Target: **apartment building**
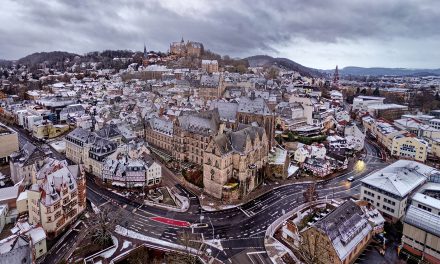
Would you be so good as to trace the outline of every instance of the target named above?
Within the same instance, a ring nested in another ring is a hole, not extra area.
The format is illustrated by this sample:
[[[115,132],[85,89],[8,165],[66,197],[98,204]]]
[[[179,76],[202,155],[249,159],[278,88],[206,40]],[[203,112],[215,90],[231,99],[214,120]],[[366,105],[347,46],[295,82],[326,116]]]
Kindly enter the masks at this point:
[[[391,155],[401,158],[407,158],[415,160],[421,162],[425,162],[427,158],[428,150],[428,142],[424,140],[411,135],[398,135],[393,138],[392,144],[392,148]]]
[[[108,139],[100,137],[97,133],[90,132],[81,128],[77,128],[65,136],[64,140],[66,143],[66,157],[77,164],[84,164],[84,169],[88,172],[96,176],[101,177],[105,158],[115,152],[118,146],[116,142],[120,141],[120,136],[113,136],[112,130],[105,130],[99,134],[102,135],[106,135]]]
[[[210,141],[203,155],[203,180],[205,192],[219,199],[230,200],[238,199],[244,197],[263,182],[265,166],[268,160],[268,140],[264,129],[260,127],[248,126],[244,126],[233,132],[228,132],[217,136]]]
[[[28,142],[18,151],[15,152],[10,155],[10,160],[9,162],[11,174],[11,179],[15,184],[21,181],[26,185],[28,185],[32,183],[36,173],[38,166],[39,168],[47,155],[39,148]]]
[[[397,127],[384,119],[375,119],[370,116],[366,116],[362,119],[365,130],[368,134],[376,139],[379,144],[382,145],[392,156],[408,159],[413,159],[418,161],[425,162],[429,151],[429,145],[427,141],[421,138],[419,138],[405,130],[401,130]]]
[[[13,130],[5,125],[1,123],[0,124],[0,147],[1,145],[0,152],[0,164],[8,163],[9,159],[9,155],[10,155],[14,152],[19,150],[18,133]]]
[[[127,188],[147,188],[155,186],[161,183],[162,175],[162,167],[156,162],[154,162],[150,156],[143,156],[143,158],[133,159],[124,153],[118,153],[116,156],[112,155],[107,158],[104,163],[102,176],[103,182],[108,183],[109,185]]]
[[[409,197],[433,175],[439,172],[431,167],[415,161],[405,160],[400,160],[376,172],[361,180],[360,199],[367,201],[374,205],[388,220],[395,221],[399,220],[405,215],[407,207],[409,203]]]
[[[201,65],[202,71],[204,71],[208,73],[212,73],[217,72],[219,71],[218,62],[217,60],[202,60]]]
[[[86,207],[86,194],[85,173],[82,165],[68,165],[66,160],[62,161],[49,158],[45,160],[43,167],[37,171],[36,180],[27,192],[29,219],[29,223],[33,225],[41,225],[49,237],[55,237],[61,233],[67,226],[76,220],[79,215],[83,212]]]

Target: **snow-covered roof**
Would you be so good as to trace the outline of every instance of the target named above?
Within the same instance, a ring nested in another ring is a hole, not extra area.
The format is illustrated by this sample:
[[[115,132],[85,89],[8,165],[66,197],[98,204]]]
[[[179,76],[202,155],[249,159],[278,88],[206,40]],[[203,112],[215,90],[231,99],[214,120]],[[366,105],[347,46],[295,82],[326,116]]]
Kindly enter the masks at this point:
[[[34,244],[35,244],[42,240],[46,239],[46,234],[43,228],[41,227],[36,227],[27,232],[27,234],[31,237],[33,245]]]
[[[0,201],[3,201],[17,198],[18,196],[19,184],[22,182],[15,184],[14,186],[2,188],[0,190]]]
[[[410,205],[405,216],[404,221],[406,223],[421,229],[427,232],[435,235],[440,237],[440,216],[427,211],[417,207]]]
[[[17,201],[26,200],[27,200],[27,193],[28,192],[24,191],[20,193],[17,199]]]
[[[400,197],[404,197],[428,180],[426,178],[435,173],[439,173],[439,171],[434,168],[415,161],[405,160],[400,160],[378,171],[363,179],[362,182]]]

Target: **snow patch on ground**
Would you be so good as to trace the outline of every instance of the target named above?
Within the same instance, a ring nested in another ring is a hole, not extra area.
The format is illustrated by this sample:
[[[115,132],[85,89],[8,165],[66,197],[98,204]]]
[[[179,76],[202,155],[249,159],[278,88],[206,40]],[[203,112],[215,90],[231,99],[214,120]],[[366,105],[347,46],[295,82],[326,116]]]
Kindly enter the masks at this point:
[[[223,251],[223,246],[222,248],[221,241],[218,239],[213,239],[211,240],[205,240],[204,243],[208,245],[216,248],[222,251]]]
[[[214,208],[212,203],[209,205],[202,205],[203,210],[208,211],[216,211],[230,209],[235,208],[240,206],[242,204],[232,205],[219,205]]]
[[[95,214],[97,214],[101,211],[100,210],[96,205],[91,202],[91,206]]]
[[[194,254],[196,254],[199,252],[195,249],[191,248],[186,248],[185,246],[172,243],[156,238],[144,235],[125,228],[121,226],[117,225],[115,229],[115,232],[123,236],[152,243],[161,245],[166,247],[173,248],[179,250],[188,252],[189,251]]]
[[[114,246],[114,247],[100,254],[100,256],[107,259],[111,257],[116,251],[118,247],[118,239],[114,236],[112,234],[112,239]]]
[[[121,250],[122,248],[122,250],[127,248],[131,246],[132,244],[130,241],[124,240],[123,244]]]

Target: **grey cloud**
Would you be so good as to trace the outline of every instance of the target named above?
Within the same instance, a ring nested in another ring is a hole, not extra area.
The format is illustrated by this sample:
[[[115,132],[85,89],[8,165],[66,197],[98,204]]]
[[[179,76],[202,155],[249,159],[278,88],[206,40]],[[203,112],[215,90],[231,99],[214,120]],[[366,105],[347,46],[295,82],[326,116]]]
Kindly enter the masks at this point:
[[[400,38],[416,39],[431,38],[440,38],[440,1],[401,1],[397,0],[383,1],[378,0],[362,1],[346,0],[342,1],[294,0],[289,1],[261,0],[248,1],[244,0],[226,1],[215,0],[203,2],[184,1],[196,11],[188,14],[181,10],[158,0],[145,1],[141,0],[126,1],[122,0],[109,1],[99,0],[77,1],[15,1],[6,0],[0,11],[0,22],[6,26],[0,27],[0,58],[15,59],[33,52],[45,50],[65,50],[82,53],[94,50],[113,49],[126,49],[141,50],[144,41],[154,50],[167,50],[169,42],[179,40],[181,36],[185,38],[203,42],[207,48],[220,53],[241,56],[259,52],[276,54],[278,46],[295,44],[299,39],[321,44],[369,40],[385,41]],[[13,11],[12,21],[3,21],[1,17]]]

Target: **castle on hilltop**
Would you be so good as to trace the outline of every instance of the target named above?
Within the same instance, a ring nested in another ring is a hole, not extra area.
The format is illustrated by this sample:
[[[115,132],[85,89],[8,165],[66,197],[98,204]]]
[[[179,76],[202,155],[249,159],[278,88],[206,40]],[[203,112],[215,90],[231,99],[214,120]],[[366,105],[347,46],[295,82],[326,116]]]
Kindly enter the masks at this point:
[[[183,38],[180,42],[172,42],[170,45],[170,53],[181,57],[187,56],[191,56],[200,57],[202,54],[204,49],[203,44],[199,42],[189,41],[185,42]]]

